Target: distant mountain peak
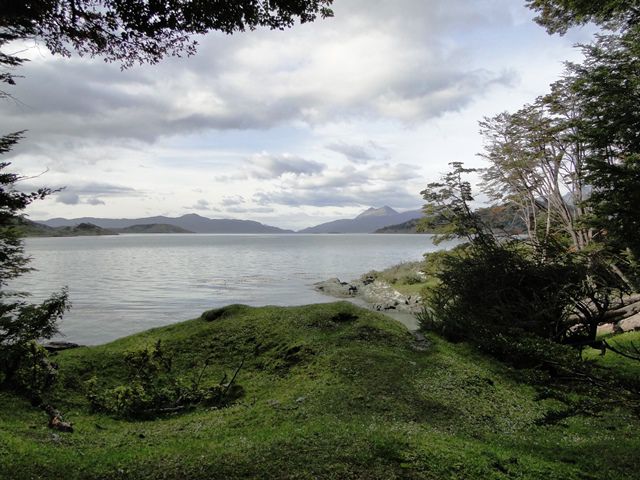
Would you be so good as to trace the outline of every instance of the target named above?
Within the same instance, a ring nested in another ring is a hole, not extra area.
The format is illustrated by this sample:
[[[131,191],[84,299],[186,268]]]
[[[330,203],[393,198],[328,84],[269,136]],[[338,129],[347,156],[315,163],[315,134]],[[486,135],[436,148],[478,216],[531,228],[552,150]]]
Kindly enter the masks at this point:
[[[376,208],[372,207],[366,210],[356,217],[357,218],[370,217],[374,216],[378,217],[380,216],[395,215],[399,213],[387,205],[382,207]]]

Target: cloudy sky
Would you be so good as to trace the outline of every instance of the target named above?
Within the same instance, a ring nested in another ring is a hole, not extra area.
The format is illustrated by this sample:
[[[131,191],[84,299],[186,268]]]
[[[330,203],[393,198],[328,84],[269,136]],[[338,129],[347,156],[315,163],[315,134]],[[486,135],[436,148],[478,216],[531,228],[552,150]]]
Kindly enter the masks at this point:
[[[576,30],[563,37],[549,37],[532,19],[522,0],[335,0],[335,17],[282,32],[262,30],[229,36],[214,34],[201,38],[198,55],[122,71],[119,65],[83,58],[64,59],[50,56],[44,47],[32,44],[10,46],[32,60],[17,73],[25,76],[10,91],[17,100],[0,103],[0,132],[28,129],[27,138],[7,158],[23,174],[32,177],[25,185],[66,186],[64,191],[30,207],[30,217],[37,220],[60,216],[133,217],[195,213],[214,218],[243,218],[295,229],[339,218],[352,217],[367,207],[388,205],[401,211],[421,206],[420,190],[446,170],[449,162],[462,161],[472,166],[483,166],[476,154],[483,149],[477,123],[482,117],[516,109],[543,93],[562,71],[562,61],[581,58],[572,44],[590,39],[590,31]]]

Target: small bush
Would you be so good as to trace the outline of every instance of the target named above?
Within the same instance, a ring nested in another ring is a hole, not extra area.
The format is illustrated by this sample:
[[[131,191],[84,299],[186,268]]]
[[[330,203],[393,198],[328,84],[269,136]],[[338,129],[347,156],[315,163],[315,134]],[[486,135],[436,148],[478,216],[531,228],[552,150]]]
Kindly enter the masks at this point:
[[[422,283],[424,281],[422,276],[416,272],[412,272],[408,274],[401,278],[401,282],[400,283],[407,285],[413,285]]]
[[[24,392],[32,399],[39,399],[56,381],[58,374],[57,366],[49,360],[46,349],[33,340],[21,346],[20,361],[19,366],[15,372],[12,381],[14,386],[20,391]]]
[[[94,410],[101,411],[123,418],[134,419],[151,417],[167,413],[182,411],[200,405],[222,407],[242,395],[242,388],[234,383],[238,370],[230,382],[226,383],[226,376],[216,385],[200,386],[201,375],[209,364],[206,359],[198,378],[189,379],[172,375],[172,357],[158,341],[154,348],[124,354],[124,362],[128,372],[128,382],[124,385],[119,385],[112,388],[100,388],[98,377],[94,377],[85,383],[86,396]]]
[[[521,244],[515,242],[483,246],[464,256],[450,255],[443,260],[443,269],[439,276],[440,283],[432,292],[429,305],[435,318],[431,320],[431,325],[437,325],[441,333],[452,340],[474,340],[480,331],[506,332],[512,330],[522,331],[545,338],[560,341],[566,336],[571,324],[568,320],[573,299],[579,295],[578,290],[583,273],[577,264],[562,256],[541,258],[541,253],[524,249]]]

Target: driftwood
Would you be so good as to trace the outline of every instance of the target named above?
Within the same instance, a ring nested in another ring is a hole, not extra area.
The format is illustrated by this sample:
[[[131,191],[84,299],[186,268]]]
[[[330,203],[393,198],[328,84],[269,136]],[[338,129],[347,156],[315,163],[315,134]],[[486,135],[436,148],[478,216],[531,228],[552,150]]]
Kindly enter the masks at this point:
[[[607,332],[621,332],[640,328],[640,294],[634,294],[619,297],[613,300],[608,310],[603,314],[600,328]],[[638,326],[635,326],[635,321],[628,325],[619,323],[637,316]],[[587,302],[585,302],[585,309],[597,315],[595,307]],[[569,321],[575,322],[580,320],[582,316],[577,314],[569,315]]]
[[[640,299],[636,300],[629,297],[626,302],[614,309],[607,311],[604,315],[604,320],[609,320],[613,323],[617,323],[619,321],[632,316],[640,312]]]
[[[61,413],[52,406],[47,404],[42,407],[45,412],[49,415],[48,427],[59,431],[68,432],[73,432],[73,427],[71,423],[64,421]]]

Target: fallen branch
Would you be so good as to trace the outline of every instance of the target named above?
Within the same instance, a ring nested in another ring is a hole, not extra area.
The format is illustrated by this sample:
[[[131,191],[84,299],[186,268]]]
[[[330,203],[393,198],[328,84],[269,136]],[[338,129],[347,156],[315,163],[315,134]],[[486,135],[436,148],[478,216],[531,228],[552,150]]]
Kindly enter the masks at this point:
[[[226,396],[226,395],[233,384],[245,361],[245,360],[244,356],[240,364],[234,373],[233,377],[229,383],[225,385],[225,389],[223,392],[223,397]]]
[[[59,431],[68,432],[74,432],[73,427],[71,423],[64,421],[62,415],[59,411],[49,404],[47,404],[42,406],[43,410],[49,415],[48,427]]]
[[[633,360],[640,361],[640,349],[633,343],[631,343],[631,348],[633,351],[633,353],[626,352],[622,350],[616,345],[615,347],[610,344],[605,340],[602,340],[602,342],[608,349],[617,354],[629,359]]]

